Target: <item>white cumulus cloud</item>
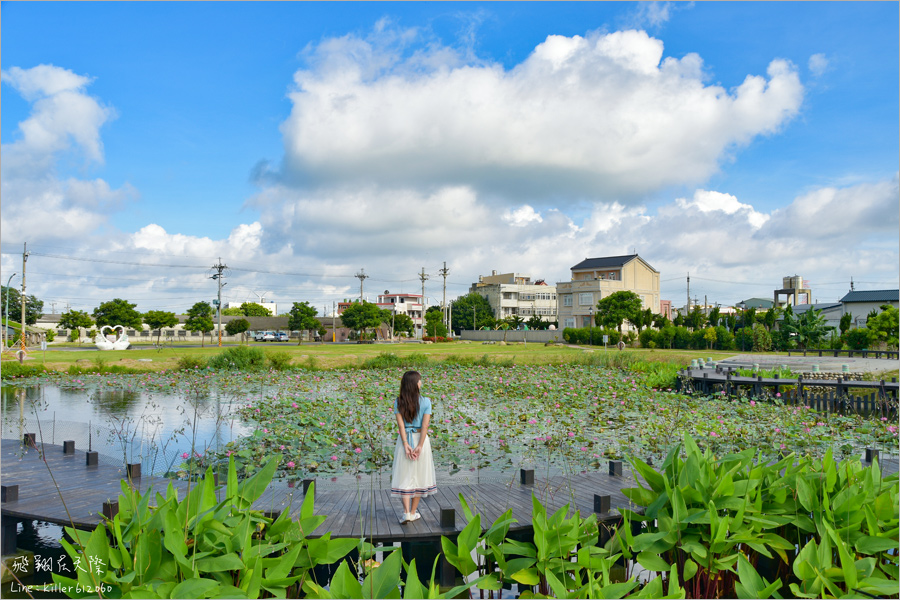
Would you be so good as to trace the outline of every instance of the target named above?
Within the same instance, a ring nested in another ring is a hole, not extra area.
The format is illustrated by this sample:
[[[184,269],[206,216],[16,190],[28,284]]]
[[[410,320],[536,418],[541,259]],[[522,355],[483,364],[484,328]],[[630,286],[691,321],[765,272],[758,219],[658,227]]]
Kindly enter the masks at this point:
[[[642,31],[630,30],[583,36],[548,36],[522,63],[509,70],[498,64],[466,63],[447,47],[424,44],[415,31],[406,37],[394,32],[388,45],[381,41],[385,33],[326,40],[313,50],[309,68],[296,72],[292,114],[282,125],[285,149],[283,180],[309,186],[353,182],[398,187],[424,185],[465,185],[503,199],[552,193],[599,199],[628,199],[669,185],[701,182],[717,170],[720,159],[732,148],[778,130],[798,112],[805,92],[794,66],[783,60],[773,59],[765,75],[750,75],[732,91],[704,83],[700,56],[664,57],[663,43]]]

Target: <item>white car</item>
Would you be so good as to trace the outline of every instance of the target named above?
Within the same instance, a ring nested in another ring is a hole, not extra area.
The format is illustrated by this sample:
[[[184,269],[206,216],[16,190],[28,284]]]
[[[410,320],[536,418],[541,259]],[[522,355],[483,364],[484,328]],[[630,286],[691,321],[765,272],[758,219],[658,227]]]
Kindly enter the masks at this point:
[[[282,332],[278,332],[275,337],[275,341],[282,342],[287,342],[289,341],[289,337],[288,333]]]
[[[260,342],[275,341],[276,337],[275,333],[271,331],[261,331],[256,333],[255,341]]]

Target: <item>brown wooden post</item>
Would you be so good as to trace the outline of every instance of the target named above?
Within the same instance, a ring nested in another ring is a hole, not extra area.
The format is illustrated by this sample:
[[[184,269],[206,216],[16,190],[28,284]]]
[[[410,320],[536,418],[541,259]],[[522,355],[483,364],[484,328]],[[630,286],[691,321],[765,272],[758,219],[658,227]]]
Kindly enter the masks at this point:
[[[127,463],[126,466],[127,477],[132,480],[141,478],[141,463]]]
[[[622,461],[609,461],[609,476],[622,476],[623,472],[622,465]]]
[[[520,469],[520,483],[523,485],[534,485],[534,469]]]
[[[27,447],[31,447],[36,448],[36,433],[25,433],[24,435],[23,442]]]
[[[593,509],[595,513],[609,513],[611,504],[611,499],[609,495],[600,495],[594,494],[594,505]]]
[[[75,440],[68,440],[63,442],[63,453],[66,455],[74,455],[75,451]]]
[[[102,513],[104,517],[111,520],[118,514],[119,510],[119,506],[118,501],[105,501],[102,506]]]
[[[19,485],[5,485],[0,487],[0,499],[3,503],[10,502],[18,502],[18,497]]]
[[[86,452],[86,465],[90,467],[91,466],[98,466],[98,452],[94,451],[92,452]]]
[[[455,521],[456,515],[456,511],[452,508],[441,508],[440,513],[441,527],[447,529],[455,529],[456,526]]]

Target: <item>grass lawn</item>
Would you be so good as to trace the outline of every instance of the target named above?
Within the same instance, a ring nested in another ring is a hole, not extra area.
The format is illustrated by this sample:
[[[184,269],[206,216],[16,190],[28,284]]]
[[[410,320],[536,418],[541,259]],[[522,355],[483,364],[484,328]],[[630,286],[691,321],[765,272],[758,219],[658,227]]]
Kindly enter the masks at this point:
[[[423,355],[433,361],[442,361],[452,356],[476,359],[484,355],[497,362],[511,360],[518,364],[558,364],[581,360],[590,353],[615,355],[619,350],[597,347],[593,349],[578,346],[511,343],[505,345],[474,342],[453,342],[434,344],[410,343],[382,344],[359,344],[351,343],[329,344],[306,343],[299,346],[293,343],[255,345],[267,352],[289,353],[293,365],[315,364],[317,368],[336,368],[356,366],[382,353],[392,353],[401,357],[413,354]],[[116,365],[148,371],[170,370],[176,367],[180,357],[189,356],[206,359],[231,346],[184,347],[174,344],[160,350],[150,346],[136,345],[130,350],[116,351],[102,351],[82,343],[83,350],[53,350],[58,346],[73,348],[78,344],[52,344],[46,353],[39,350],[30,353],[28,363],[45,363],[48,368],[66,371],[70,365],[91,366],[101,361],[108,366]],[[692,359],[711,357],[716,360],[736,355],[734,351],[725,352],[706,350],[667,350],[629,349],[624,352],[637,354],[640,359],[653,362],[689,364]],[[3,360],[15,360],[14,353],[4,353]]]

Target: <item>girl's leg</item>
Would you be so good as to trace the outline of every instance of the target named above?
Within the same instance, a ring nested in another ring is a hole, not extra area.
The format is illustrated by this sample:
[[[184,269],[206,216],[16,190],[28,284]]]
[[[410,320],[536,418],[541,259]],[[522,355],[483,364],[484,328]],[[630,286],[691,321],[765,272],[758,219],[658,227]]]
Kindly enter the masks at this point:
[[[406,512],[409,512],[413,514],[416,512],[418,504],[419,504],[420,499],[417,495],[417,497],[412,498],[410,509]],[[404,500],[406,500],[405,497]]]
[[[411,512],[410,507],[410,498],[407,496],[402,496],[401,501],[404,509],[404,513],[407,514]],[[419,499],[414,499],[415,504],[417,505]],[[411,509],[414,513],[415,508]]]

